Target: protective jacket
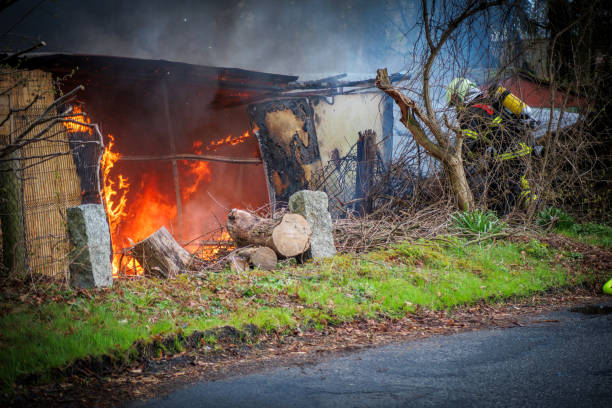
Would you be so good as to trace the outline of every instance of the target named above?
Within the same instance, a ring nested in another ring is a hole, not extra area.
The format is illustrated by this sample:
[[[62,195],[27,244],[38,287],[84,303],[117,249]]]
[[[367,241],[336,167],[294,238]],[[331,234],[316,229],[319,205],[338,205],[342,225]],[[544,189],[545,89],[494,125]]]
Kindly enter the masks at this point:
[[[528,182],[525,176],[527,168],[524,161],[519,159],[532,153],[532,149],[527,137],[529,133],[521,119],[507,110],[495,99],[485,98],[482,94],[460,107],[459,106],[458,122],[465,137],[463,156],[469,181],[475,194],[479,195],[486,194],[494,209],[500,213],[506,213],[519,202],[525,203],[528,199],[534,199]]]

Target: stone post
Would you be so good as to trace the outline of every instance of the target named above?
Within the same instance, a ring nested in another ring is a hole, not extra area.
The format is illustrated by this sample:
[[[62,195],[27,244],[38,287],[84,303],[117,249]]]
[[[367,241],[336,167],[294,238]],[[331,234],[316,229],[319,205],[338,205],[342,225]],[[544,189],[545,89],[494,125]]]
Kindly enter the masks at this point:
[[[302,215],[308,222],[312,232],[310,239],[310,255],[314,258],[325,258],[330,257],[336,254],[336,249],[333,241],[331,216],[328,210],[328,197],[325,192],[317,191],[304,190],[294,193],[289,200],[289,208],[290,212]]]
[[[71,253],[72,259],[70,265],[70,279],[72,287],[85,288],[108,286],[112,286],[113,281],[111,259],[111,245],[109,227],[104,209],[101,204],[85,204],[80,206],[67,209],[67,217],[68,233],[72,249]]]

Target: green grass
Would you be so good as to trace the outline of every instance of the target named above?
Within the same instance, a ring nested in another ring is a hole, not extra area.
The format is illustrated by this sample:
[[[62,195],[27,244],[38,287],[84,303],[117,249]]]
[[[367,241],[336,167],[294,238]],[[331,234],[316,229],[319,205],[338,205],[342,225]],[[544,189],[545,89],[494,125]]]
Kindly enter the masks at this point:
[[[590,245],[596,245],[608,248],[612,248],[612,226],[593,223],[586,223],[584,224],[574,224],[568,228],[556,230],[561,234]]]
[[[291,265],[273,272],[258,271],[210,273],[206,279],[185,275],[166,281],[151,279],[117,282],[112,289],[83,292],[62,289],[52,285],[44,288],[45,296],[24,298],[25,301],[0,303],[0,381],[6,391],[20,378],[35,373],[50,375],[52,369],[65,367],[77,359],[89,356],[113,355],[126,357],[134,353],[134,343],[139,340],[151,341],[175,333],[189,334],[227,325],[239,328],[251,323],[268,332],[287,333],[298,327],[318,329],[359,318],[398,318],[415,311],[418,306],[434,309],[445,309],[486,299],[495,300],[541,292],[551,288],[573,285],[589,280],[589,274],[575,275],[559,266],[558,256],[566,256],[536,241],[525,243],[498,242],[487,245],[465,245],[466,240],[451,237],[442,241],[419,241],[394,245],[390,248],[359,255],[339,255],[329,259],[299,266]],[[202,341],[214,346],[214,335]]]
[[[612,248],[612,226],[608,225],[589,222],[590,223],[579,223],[571,216],[559,208],[553,207],[546,207],[537,213],[537,221],[539,225],[545,228],[553,228],[555,232],[559,233],[587,244],[602,246],[608,248]]]

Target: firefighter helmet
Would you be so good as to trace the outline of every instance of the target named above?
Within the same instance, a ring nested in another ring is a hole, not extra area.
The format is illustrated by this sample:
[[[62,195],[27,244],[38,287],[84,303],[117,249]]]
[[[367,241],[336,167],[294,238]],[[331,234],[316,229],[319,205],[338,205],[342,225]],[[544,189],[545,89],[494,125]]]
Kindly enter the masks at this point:
[[[446,101],[449,106],[453,100],[453,96],[457,97],[461,103],[464,103],[471,100],[476,96],[481,93],[475,83],[465,78],[454,78],[449,84],[447,88],[446,95]]]

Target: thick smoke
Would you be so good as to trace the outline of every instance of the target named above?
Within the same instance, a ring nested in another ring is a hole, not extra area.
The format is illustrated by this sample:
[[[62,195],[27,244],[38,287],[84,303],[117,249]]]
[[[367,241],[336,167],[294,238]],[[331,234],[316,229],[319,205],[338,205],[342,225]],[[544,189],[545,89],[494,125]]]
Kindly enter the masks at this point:
[[[163,59],[197,64],[239,68],[294,75],[333,74],[346,72],[375,74],[376,67],[389,66],[393,71],[403,68],[403,55],[386,45],[393,41],[387,11],[399,3],[410,9],[410,1],[381,2],[368,0],[299,0],[158,1],[154,0],[84,2],[76,0],[58,0],[43,3],[11,32],[44,39],[49,45],[44,51],[110,55],[156,59]],[[9,27],[39,0],[22,0],[0,14],[0,26]]]

